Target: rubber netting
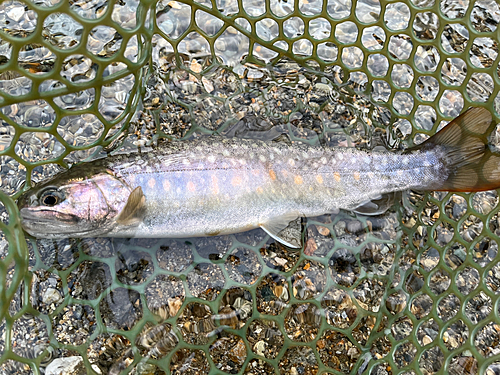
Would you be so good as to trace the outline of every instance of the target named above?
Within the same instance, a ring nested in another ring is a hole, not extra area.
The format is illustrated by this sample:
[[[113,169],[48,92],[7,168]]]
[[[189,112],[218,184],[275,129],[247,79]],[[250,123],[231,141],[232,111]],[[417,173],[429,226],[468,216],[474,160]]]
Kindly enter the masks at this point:
[[[498,121],[500,111],[498,39],[499,5],[494,1],[440,0],[389,1],[311,0],[208,0],[194,1],[18,0],[0,2],[0,140],[2,221],[0,225],[0,374],[96,374],[233,373],[500,374],[500,272],[498,248],[500,224],[497,192],[407,194],[386,215],[368,218],[345,213],[306,220],[304,227],[305,246],[300,252],[281,247],[259,230],[226,237],[186,240],[124,240],[96,239],[49,241],[24,238],[15,201],[23,187],[22,182],[39,180],[72,163],[118,147],[124,139],[139,147],[158,136],[184,139],[215,131],[227,135],[277,128],[288,130],[290,139],[336,146],[374,147],[380,144],[398,149],[420,143],[469,106],[485,106]]]

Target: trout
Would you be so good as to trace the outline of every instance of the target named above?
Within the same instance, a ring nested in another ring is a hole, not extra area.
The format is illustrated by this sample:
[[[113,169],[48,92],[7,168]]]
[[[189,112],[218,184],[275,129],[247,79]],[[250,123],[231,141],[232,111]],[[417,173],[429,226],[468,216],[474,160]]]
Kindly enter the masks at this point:
[[[500,157],[494,154],[488,145],[488,135],[495,127],[490,112],[483,108],[471,108],[423,143],[404,152],[374,151],[370,152],[351,148],[330,148],[243,139],[210,137],[186,142],[169,142],[147,153],[122,154],[79,164],[25,191],[18,201],[23,229],[31,235],[38,238],[126,237],[153,238],[180,238],[221,235],[240,232],[260,227],[275,239],[290,247],[299,247],[297,243],[288,240],[281,234],[296,218],[316,216],[335,212],[339,209],[354,210],[381,196],[394,192],[408,190],[482,191],[500,187]]]

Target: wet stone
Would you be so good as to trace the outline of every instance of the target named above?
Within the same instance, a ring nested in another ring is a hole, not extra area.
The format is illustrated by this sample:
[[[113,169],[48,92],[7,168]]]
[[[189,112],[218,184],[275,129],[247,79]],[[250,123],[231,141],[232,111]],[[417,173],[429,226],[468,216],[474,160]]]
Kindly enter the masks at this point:
[[[183,303],[185,298],[185,293],[183,284],[181,280],[174,276],[161,274],[155,277],[148,285],[145,291],[146,303],[149,310],[163,319],[167,319],[176,315]]]
[[[265,361],[258,359],[252,359],[248,364],[245,370],[245,374],[246,373],[254,375],[266,375],[271,374],[276,372],[273,366],[269,363]]]
[[[284,342],[283,334],[280,329],[280,325],[273,320],[258,319],[251,322],[247,331],[247,338],[251,348],[255,354],[268,359],[275,359],[283,346]]]
[[[438,304],[437,309],[437,313],[440,318],[445,322],[455,316],[460,308],[461,304],[459,298],[453,294],[450,294],[441,299]]]
[[[376,274],[380,276],[384,276],[389,274],[393,265],[395,254],[395,244],[367,243],[365,248],[360,253],[360,261],[362,267],[366,272]]]
[[[193,296],[210,301],[215,299],[224,287],[224,277],[221,269],[216,264],[204,263],[196,265],[192,271],[187,274],[187,283],[190,291]]]
[[[213,237],[197,238],[193,239],[193,243],[198,254],[202,257],[209,260],[213,261],[217,260],[222,259],[231,246],[232,242],[230,236],[216,236],[218,237]]]
[[[101,258],[110,258],[116,254],[115,243],[117,239],[109,238],[82,238],[80,244],[81,248],[84,254]]]
[[[338,331],[326,330],[317,342],[316,347],[322,363],[336,371],[337,371],[347,374],[351,372],[361,354],[361,352],[357,346],[351,342],[349,338]]]
[[[243,327],[248,319],[252,314],[253,307],[251,294],[248,290],[241,288],[232,288],[227,290],[221,299],[218,315],[217,314],[216,319],[221,326],[228,326],[233,329],[239,329]]]
[[[490,290],[496,294],[500,293],[500,264],[496,264],[487,272],[486,283],[486,284],[489,290]]]
[[[288,304],[290,297],[287,280],[283,276],[271,273],[265,276],[261,281],[256,290],[257,304],[257,308],[260,313],[274,315],[279,315]]]
[[[44,270],[35,270],[32,274],[30,300],[31,306],[44,314],[52,314],[63,301],[64,295],[61,278],[56,274],[48,272]]]
[[[326,284],[326,274],[323,265],[315,261],[306,260],[298,267],[292,276],[291,279],[294,297],[300,300],[310,299],[314,298],[323,291]]]
[[[451,280],[449,274],[445,270],[441,269],[440,269],[431,275],[429,282],[429,289],[436,295],[438,295],[445,292],[451,284]]]
[[[260,252],[263,259],[266,265],[272,269],[283,272],[287,272],[294,267],[298,260],[300,256],[300,252],[295,249],[290,249],[283,246],[274,242],[270,243],[268,242],[265,247],[261,248]]]
[[[177,272],[182,273],[193,261],[193,256],[191,248],[184,242],[172,240],[162,240],[162,243],[156,253],[159,266],[163,269],[170,272]]]
[[[462,320],[458,320],[449,326],[443,334],[443,340],[445,345],[450,351],[456,349],[468,341],[469,333],[469,329]]]
[[[419,368],[423,375],[429,375],[438,372],[441,368],[444,362],[444,356],[441,349],[437,346],[431,348],[424,351],[419,359]]]
[[[90,363],[98,368],[101,372],[111,374],[113,370],[117,373],[126,368],[132,362],[133,354],[130,348],[131,343],[126,337],[116,334],[104,333],[97,336],[90,344],[87,350],[87,356]]]
[[[395,315],[401,312],[406,308],[407,302],[407,297],[404,292],[400,290],[400,291],[393,293],[386,298],[385,305],[389,312]]]
[[[371,349],[370,347],[370,352],[373,358],[376,359],[380,359],[384,357],[390,352],[392,345],[390,341],[387,337],[380,337],[373,343]]]
[[[262,266],[257,255],[254,250],[243,247],[238,247],[232,251],[226,260],[225,265],[227,271],[231,279],[240,283],[250,285],[256,282],[262,271]]]
[[[204,345],[208,343],[212,333],[216,328],[214,321],[214,317],[209,306],[201,303],[194,302],[188,304],[183,310],[177,321],[177,325],[184,341],[189,344],[200,345]]]
[[[416,270],[408,275],[405,282],[405,286],[407,291],[410,295],[412,295],[416,293],[423,287],[424,283],[424,278],[420,271]]]
[[[73,304],[64,307],[62,311],[53,319],[53,331],[56,338],[61,344],[72,345],[76,346],[85,344],[96,328],[96,319],[94,309],[87,305],[82,305]]]
[[[385,291],[386,282],[385,280],[369,279],[365,279],[360,282],[356,288],[354,289],[353,294],[357,301],[363,309],[374,312],[378,312],[380,308],[382,297]]]
[[[222,371],[232,374],[238,372],[241,368],[246,359],[247,355],[246,347],[243,339],[236,335],[228,333],[214,342],[210,347],[209,350],[210,355],[217,368]]]
[[[291,306],[285,318],[284,326],[287,334],[291,340],[301,342],[309,342],[316,338],[321,324],[321,312],[316,305],[309,303],[304,304],[295,304]]]
[[[417,334],[417,340],[421,346],[425,346],[431,343],[438,336],[440,328],[438,323],[432,318],[425,321],[418,327]]]
[[[498,252],[498,246],[497,242],[487,237],[486,237],[477,242],[474,246],[473,259],[479,266],[484,267],[488,265],[497,256]]]
[[[477,359],[472,356],[473,355],[463,353],[463,355],[453,356],[448,367],[448,371],[450,375],[470,375],[478,373],[478,363]],[[486,374],[491,375],[488,372],[486,369]]]
[[[135,250],[124,252],[117,253],[117,258],[115,263],[115,267],[118,280],[124,284],[129,285],[137,285],[142,283],[153,274],[154,270],[153,261],[152,263],[151,255],[147,253]]]
[[[191,375],[208,374],[210,370],[210,365],[207,359],[204,351],[197,349],[181,349],[176,352],[172,355],[170,362],[170,370],[172,374],[177,375]]]
[[[88,260],[82,262],[72,271],[68,277],[68,288],[72,297],[84,300],[93,300],[99,297],[103,291],[111,286],[112,278],[109,267],[106,263],[95,261],[86,261]]]
[[[412,302],[410,308],[411,313],[419,320],[428,315],[431,311],[433,304],[431,297],[425,294],[424,294],[417,296]]]
[[[479,272],[475,269],[471,267],[466,267],[465,269],[459,272],[455,279],[455,282],[459,291],[464,295],[468,295],[472,291],[477,288],[480,279]]]
[[[432,247],[423,252],[420,258],[420,265],[423,267],[425,271],[429,272],[430,271],[438,265],[440,257],[438,250]]]
[[[482,320],[488,317],[492,310],[492,303],[491,298],[481,291],[480,293],[467,300],[464,312],[466,316],[473,324],[477,324]]]
[[[391,332],[395,340],[400,341],[404,339],[410,335],[413,331],[413,323],[410,318],[406,317],[401,317],[396,320],[393,324],[391,330]]]
[[[401,368],[407,366],[412,363],[415,358],[417,351],[414,345],[410,342],[404,342],[406,343],[399,344],[396,348],[394,352],[394,360],[398,368]]]
[[[79,249],[76,240],[68,239],[59,240],[39,239],[36,242],[38,253],[43,263],[48,267],[53,267],[58,270],[65,270],[71,267],[77,260],[79,256]]]
[[[357,308],[348,294],[344,290],[331,287],[324,296],[321,302],[321,307],[322,307],[328,324],[338,328],[345,329],[351,326],[357,318]]]
[[[478,349],[482,356],[487,358],[497,354],[500,347],[500,326],[495,322],[491,322],[486,325],[482,327],[476,332],[474,340],[474,346]]]
[[[352,286],[356,281],[359,276],[360,270],[359,264],[354,255],[350,250],[344,249],[337,249],[333,254],[329,262],[329,266],[332,278],[337,284],[348,287]]]
[[[280,361],[279,366],[280,374],[294,374],[313,375],[317,373],[318,369],[318,364],[314,352],[311,348],[304,346],[296,346],[287,349]]]
[[[104,323],[109,327],[116,329],[129,330],[133,328],[137,321],[141,319],[143,314],[142,309],[142,305],[139,293],[136,291],[120,287],[112,290],[100,301],[100,312]]]
[[[149,322],[147,322],[140,333],[137,335],[136,344],[140,351],[141,355],[145,358],[151,358],[158,359],[162,358],[171,352],[175,348],[179,341],[179,340],[175,332],[173,332],[171,324],[163,323],[155,325]]]
[[[3,373],[15,375],[33,375],[34,373],[33,371],[28,364],[23,363],[8,359],[8,360],[3,361],[1,365],[0,366],[0,371]]]
[[[448,248],[446,252],[445,257],[445,261],[447,266],[454,270],[460,266],[465,260],[467,255],[467,251],[463,245],[459,244],[455,244]]]
[[[11,349],[13,353],[27,359],[36,358],[41,355],[44,350],[49,346],[49,337],[47,327],[44,321],[37,317],[32,316],[29,314],[24,314],[15,320],[11,328],[11,334],[10,338],[11,342]],[[5,320],[0,325],[0,352],[4,353],[5,347],[6,331]]]

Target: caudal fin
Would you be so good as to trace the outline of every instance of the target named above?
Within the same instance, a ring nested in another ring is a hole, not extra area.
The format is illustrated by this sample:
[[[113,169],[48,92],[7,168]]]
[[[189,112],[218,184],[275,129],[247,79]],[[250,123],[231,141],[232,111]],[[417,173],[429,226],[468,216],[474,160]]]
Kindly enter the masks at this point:
[[[486,109],[481,107],[471,108],[455,119],[429,139],[413,149],[428,149],[438,146],[443,146],[446,152],[445,156],[447,168],[450,172],[448,178],[444,184],[432,190],[469,192],[489,190],[500,188],[500,156],[493,154],[488,145],[488,137],[495,127],[490,112]]]

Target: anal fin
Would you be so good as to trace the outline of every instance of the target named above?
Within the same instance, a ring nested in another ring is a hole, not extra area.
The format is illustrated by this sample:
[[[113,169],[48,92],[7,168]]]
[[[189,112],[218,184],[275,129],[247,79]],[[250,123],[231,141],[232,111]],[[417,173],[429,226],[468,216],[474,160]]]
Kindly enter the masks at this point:
[[[295,212],[285,215],[273,218],[273,219],[259,225],[264,231],[277,241],[290,248],[302,248],[301,214]]]
[[[392,192],[390,193],[384,194],[376,198],[369,201],[365,202],[354,209],[352,211],[358,214],[369,216],[375,216],[384,214],[391,206],[393,206],[396,200],[400,199],[400,192]]]

